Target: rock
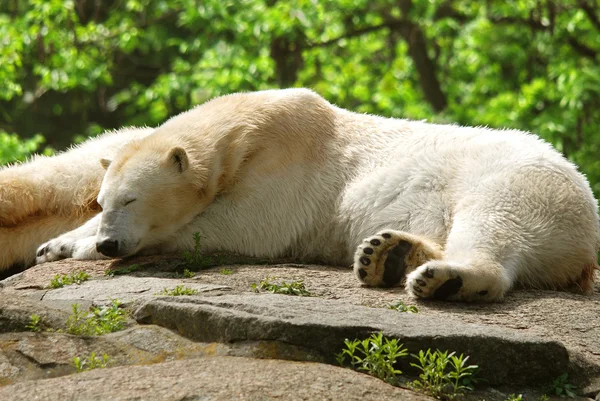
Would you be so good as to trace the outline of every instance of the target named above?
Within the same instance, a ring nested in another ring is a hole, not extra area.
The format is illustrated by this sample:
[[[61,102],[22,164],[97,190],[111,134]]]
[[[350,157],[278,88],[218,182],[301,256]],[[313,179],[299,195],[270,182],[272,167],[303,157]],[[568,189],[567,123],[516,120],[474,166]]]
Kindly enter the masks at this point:
[[[42,329],[47,328],[59,329],[63,327],[69,315],[63,311],[52,308],[19,296],[14,294],[0,292],[0,333],[18,331],[27,331],[26,326],[30,323],[32,314],[39,315],[41,319],[40,324]]]
[[[124,377],[132,370],[147,368],[150,375],[163,364],[226,356],[334,363],[333,355],[341,350],[343,338],[365,337],[381,329],[387,336],[400,339],[412,352],[428,346],[470,354],[469,362],[481,365],[480,376],[490,381],[465,397],[469,401],[487,400],[504,401],[511,392],[536,399],[553,379],[568,371],[570,382],[589,398],[597,398],[600,373],[600,284],[592,295],[586,296],[564,292],[533,290],[513,290],[502,303],[470,304],[415,300],[399,288],[376,289],[359,285],[350,269],[339,267],[288,264],[225,266],[200,271],[191,279],[180,278],[184,268],[190,268],[177,256],[162,256],[118,260],[85,261],[65,260],[39,265],[0,282],[0,334],[0,376],[0,387],[30,380],[49,379],[48,383],[72,383],[95,372],[75,374],[72,358],[107,353],[110,359],[108,370],[121,369]],[[34,313],[42,316],[43,328],[62,329],[74,302],[84,310],[95,304],[105,304],[115,298],[125,302],[127,311],[137,310],[136,318],[143,323],[154,321],[166,327],[132,324],[127,330],[98,337],[77,337],[62,333],[22,333]],[[251,287],[267,277],[273,282],[303,280],[313,298],[300,298],[253,293]],[[91,278],[88,282],[59,289],[47,289],[52,276],[85,270]],[[157,297],[155,292],[181,285],[201,291],[199,296]],[[420,309],[416,315],[389,310],[385,307],[399,299]],[[401,368],[405,373],[400,380],[413,380],[415,374],[406,358]],[[300,398],[308,382],[294,381],[297,391],[289,398]],[[104,272],[109,268],[128,273],[108,278]],[[139,398],[148,399],[153,393],[140,391]],[[108,378],[102,383],[109,389],[113,379]],[[172,390],[176,396],[179,385],[173,385]],[[177,365],[189,369],[187,362]],[[158,373],[153,381],[160,382]]]
[[[480,377],[487,380],[489,384],[545,384],[567,370],[569,365],[569,356],[564,346],[556,341],[524,335],[515,330],[465,323],[451,318],[431,317],[352,305],[342,302],[309,297],[294,297],[270,294],[252,295],[240,294],[215,297],[163,297],[151,300],[137,310],[133,316],[140,322],[157,324],[176,330],[182,335],[197,341],[210,342],[224,342],[273,340],[314,349],[333,362],[335,354],[341,351],[344,338],[365,338],[374,332],[382,331],[386,336],[399,339],[413,353],[430,348],[454,351],[471,356],[470,363],[480,364]],[[411,369],[406,359],[402,371]]]
[[[89,401],[96,400],[208,400],[231,400],[235,399],[256,400],[355,400],[360,401],[375,400],[380,401],[391,400],[424,401],[433,399],[412,392],[391,386],[375,378],[346,369],[314,363],[254,359],[237,357],[212,357],[169,362],[146,366],[134,366],[95,370],[60,378],[24,382],[0,388],[0,400],[54,400],[77,399]]]
[[[228,290],[227,286],[223,285],[205,284],[192,281],[147,277],[120,276],[115,278],[100,280],[93,280],[84,282],[78,285],[70,285],[54,290],[50,290],[44,295],[43,302],[48,303],[55,301],[68,301],[73,303],[81,300],[86,301],[90,301],[95,304],[103,304],[108,303],[113,299],[117,299],[124,303],[128,303],[140,298],[153,298],[164,289],[172,289],[179,285],[198,291],[200,293]]]

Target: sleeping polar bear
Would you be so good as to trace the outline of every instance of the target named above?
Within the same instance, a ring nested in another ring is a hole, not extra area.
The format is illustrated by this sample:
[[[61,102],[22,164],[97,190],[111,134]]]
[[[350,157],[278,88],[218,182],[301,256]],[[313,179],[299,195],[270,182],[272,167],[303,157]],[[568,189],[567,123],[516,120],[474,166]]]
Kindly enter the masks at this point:
[[[130,129],[106,135],[60,155],[6,168],[0,172],[0,240],[3,245],[0,269],[16,263],[38,263],[65,258],[94,259],[146,253],[180,252],[193,247],[193,233],[200,232],[202,252],[222,251],[261,257],[292,257],[307,261],[353,266],[357,278],[370,286],[393,286],[405,281],[406,290],[417,297],[469,301],[499,301],[515,283],[536,287],[591,291],[600,237],[597,203],[585,178],[552,147],[535,136],[521,132],[429,124],[353,113],[336,107],[307,89],[288,89],[222,96],[171,119],[156,129]]]

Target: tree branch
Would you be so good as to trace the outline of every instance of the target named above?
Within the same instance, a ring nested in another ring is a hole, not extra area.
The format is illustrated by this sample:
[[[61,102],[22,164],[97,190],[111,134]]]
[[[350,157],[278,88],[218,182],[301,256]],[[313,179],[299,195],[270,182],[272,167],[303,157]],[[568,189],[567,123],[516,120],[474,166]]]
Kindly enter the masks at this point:
[[[600,30],[600,18],[597,14],[595,10],[594,6],[590,5],[586,0],[579,0],[578,2],[579,6],[586,14],[591,22],[596,28],[596,29]]]
[[[305,47],[308,48],[326,47],[336,43],[342,40],[364,35],[365,34],[377,31],[388,28],[396,28],[400,27],[403,21],[397,20],[392,20],[381,24],[363,28],[347,32],[339,37],[322,42],[316,42],[310,43]]]
[[[516,17],[506,16],[502,17],[488,16],[488,19],[492,22],[499,24],[516,24],[525,25],[531,28],[535,31],[550,31],[552,26],[546,26],[531,18],[527,19]],[[566,40],[576,52],[585,57],[595,60],[599,52],[582,43],[574,37],[566,34]]]

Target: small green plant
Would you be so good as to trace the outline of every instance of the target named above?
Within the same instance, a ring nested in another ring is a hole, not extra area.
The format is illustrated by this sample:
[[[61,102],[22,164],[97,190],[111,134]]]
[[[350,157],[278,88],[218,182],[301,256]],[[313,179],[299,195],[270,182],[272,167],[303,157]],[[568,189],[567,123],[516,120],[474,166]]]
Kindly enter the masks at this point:
[[[198,294],[198,291],[194,289],[187,287],[182,286],[184,285],[179,285],[172,289],[170,289],[164,288],[160,293],[154,294],[157,295],[175,296],[190,295],[194,295]]]
[[[353,369],[365,372],[389,383],[395,384],[396,376],[401,374],[402,372],[394,367],[399,358],[405,357],[408,353],[407,349],[403,348],[403,344],[398,344],[397,340],[384,338],[383,333],[372,334],[369,338],[362,340],[345,340],[345,349],[340,353],[336,355],[337,362],[342,366],[350,365]]]
[[[521,394],[515,395],[517,394],[510,394],[506,400],[504,401],[523,401],[523,395]]]
[[[401,312],[416,313],[418,313],[418,309],[417,307],[413,305],[408,306],[401,300],[399,300],[394,303],[389,305],[388,308],[394,310]]]
[[[184,258],[189,265],[196,266],[201,266],[203,263],[203,257],[200,251],[200,246],[201,238],[200,233],[197,232],[193,234],[194,243],[194,247],[193,251],[184,251]]]
[[[60,288],[67,285],[79,284],[89,279],[89,275],[86,272],[80,271],[78,272],[73,272],[68,275],[55,275],[51,281],[49,287],[52,288]]]
[[[79,309],[79,304],[72,304],[72,313],[67,320],[67,326],[66,331],[71,334],[91,336],[104,334],[121,330],[125,327],[126,320],[125,313],[120,307],[121,303],[117,300],[112,300],[111,304],[99,307],[91,307],[88,313]]]
[[[282,281],[281,284],[276,284],[269,281],[275,278],[268,277],[261,281],[259,286],[255,282],[252,286],[253,291],[258,292],[261,290],[277,294],[282,294],[300,296],[311,296],[311,293],[306,289],[304,284],[302,280],[294,281],[290,283],[286,283],[285,281]]]
[[[73,360],[74,365],[78,373],[99,368],[106,368],[109,360],[109,356],[105,353],[102,358],[96,357],[96,353],[92,352],[89,357],[79,358],[81,357],[74,357]]]
[[[549,391],[554,394],[561,397],[569,397],[571,398],[576,396],[575,392],[576,388],[575,386],[569,383],[568,373],[564,373],[554,380],[550,386]]]
[[[185,278],[193,278],[195,275],[196,274],[192,271],[188,269],[184,269],[183,276]]]
[[[26,329],[33,332],[40,332],[41,330],[41,318],[39,315],[33,314],[30,317],[30,322],[26,325]]]
[[[475,380],[472,375],[478,370],[478,365],[466,365],[469,357],[464,355],[456,356],[454,352],[450,353],[447,351],[442,352],[437,349],[434,353],[429,349],[425,352],[421,349],[418,354],[411,354],[419,362],[410,364],[420,370],[419,379],[412,383],[413,388],[440,399],[452,399],[466,391],[472,391]]]
[[[537,398],[537,401],[549,401],[550,397],[548,395],[544,394],[543,394]]]
[[[222,269],[220,272],[220,274],[225,275],[231,275],[233,274],[233,270],[229,269]]]
[[[114,269],[108,269],[105,271],[105,275],[108,276],[112,277],[116,275],[122,275],[130,273],[137,271],[140,267],[140,265],[138,264],[133,264],[131,265],[126,267]]]

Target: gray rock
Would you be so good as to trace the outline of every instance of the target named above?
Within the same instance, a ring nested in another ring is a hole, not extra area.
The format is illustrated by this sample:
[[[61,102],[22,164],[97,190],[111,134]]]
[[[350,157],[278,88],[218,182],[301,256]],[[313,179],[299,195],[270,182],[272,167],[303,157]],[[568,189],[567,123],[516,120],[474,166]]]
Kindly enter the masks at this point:
[[[213,297],[165,297],[151,300],[136,311],[133,316],[140,322],[157,324],[177,330],[181,334],[194,340],[208,342],[234,342],[248,340],[275,340],[300,346],[312,347],[333,363],[334,355],[341,350],[345,338],[364,338],[375,332],[381,331],[388,337],[398,338],[412,353],[428,348],[453,351],[470,355],[470,362],[481,365],[480,377],[487,380],[489,384],[545,384],[567,370],[570,358],[564,346],[558,342],[526,335],[514,330],[464,323],[458,320],[401,313],[385,309],[356,306],[342,302],[312,298],[266,294],[258,295],[240,295]],[[410,370],[409,359],[405,359],[401,370]]]
[[[187,281],[176,279],[170,279],[147,277],[120,276],[111,279],[95,280],[86,281],[78,285],[71,285],[56,289],[47,291],[43,298],[43,302],[49,303],[59,301],[67,301],[70,303],[85,301],[90,301],[95,304],[109,303],[111,299],[117,299],[125,303],[128,303],[141,298],[151,298],[164,289],[172,289],[179,285],[183,285],[188,288],[196,290],[200,293],[228,290],[230,288],[224,285],[206,284],[191,281]]]
[[[51,328],[56,329],[63,328],[68,316],[64,311],[58,310],[28,299],[13,294],[0,292],[0,333],[18,331],[26,331],[26,327],[29,323],[31,319],[31,315],[34,314],[41,316],[41,328]]]
[[[316,363],[292,362],[231,357],[212,357],[169,362],[146,366],[134,366],[95,370],[63,378],[31,381],[15,384],[0,388],[0,400],[42,400],[46,401],[57,400],[158,400],[162,401],[197,400],[353,400],[361,401],[374,400],[380,401],[391,400],[424,401],[433,399],[412,392],[391,386],[375,378],[346,369]]]

